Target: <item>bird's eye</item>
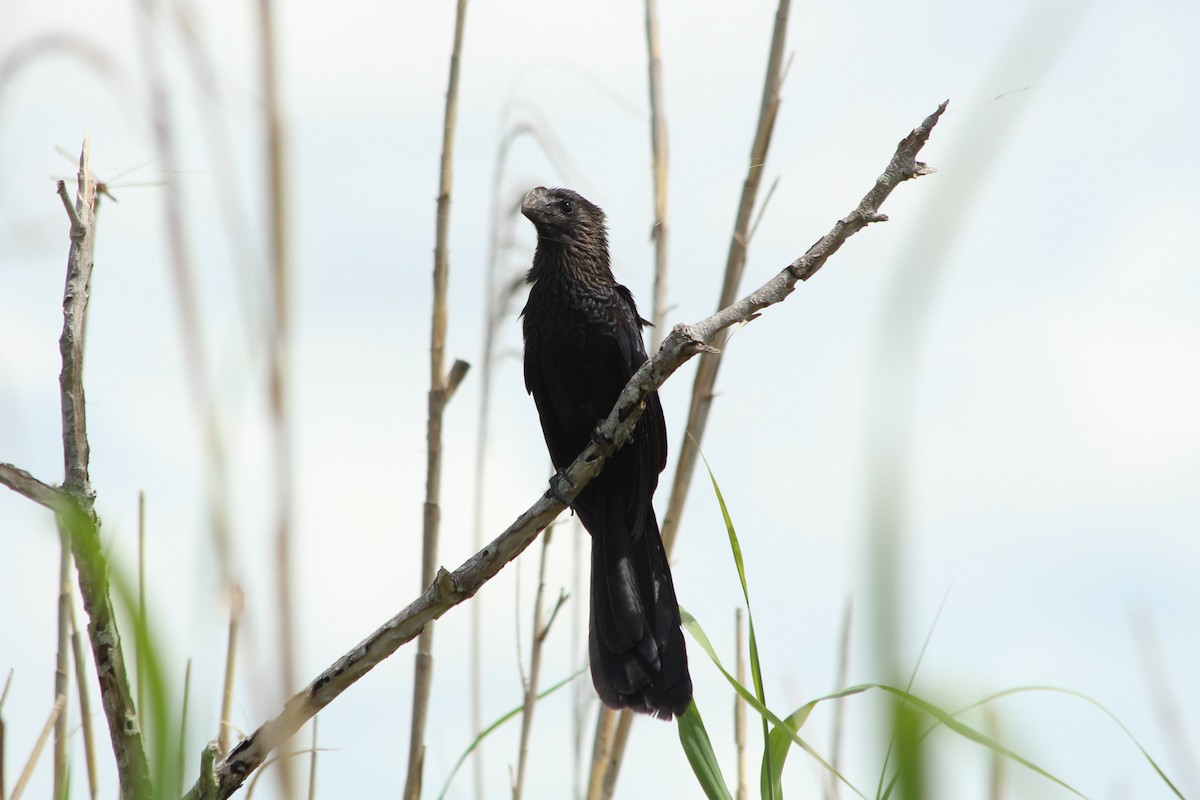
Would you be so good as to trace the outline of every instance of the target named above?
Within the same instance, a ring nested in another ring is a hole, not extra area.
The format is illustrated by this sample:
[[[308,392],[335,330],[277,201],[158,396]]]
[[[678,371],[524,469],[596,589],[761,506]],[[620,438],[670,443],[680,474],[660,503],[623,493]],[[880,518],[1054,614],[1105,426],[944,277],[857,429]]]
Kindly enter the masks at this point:
[[[564,214],[571,214],[573,210],[573,204],[568,200],[562,200],[560,206],[561,209]]]

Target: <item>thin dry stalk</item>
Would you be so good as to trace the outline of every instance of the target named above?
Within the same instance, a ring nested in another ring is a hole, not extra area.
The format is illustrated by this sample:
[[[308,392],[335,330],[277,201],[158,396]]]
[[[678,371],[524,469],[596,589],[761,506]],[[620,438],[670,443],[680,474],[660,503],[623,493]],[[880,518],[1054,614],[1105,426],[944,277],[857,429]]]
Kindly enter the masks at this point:
[[[56,700],[55,704],[36,742],[33,750],[24,768],[15,785],[9,800],[18,800],[23,794],[31,778],[37,762],[46,743],[66,702],[65,696],[60,695]]]
[[[63,525],[59,523],[60,556],[55,687],[55,697],[67,697],[70,678],[70,634],[72,609],[71,574],[72,564],[69,533]],[[58,716],[54,731],[53,797],[58,800],[66,797],[68,782],[68,732],[67,728],[68,716],[65,706]]]
[[[606,767],[600,796],[601,800],[612,800],[615,792],[616,783],[631,729],[634,717],[626,708],[617,716],[617,723]]]
[[[92,728],[88,683],[81,636],[76,626],[74,607],[72,602],[71,619],[73,654],[84,746],[85,759],[89,792],[89,797],[95,800],[99,795],[99,789],[93,727]],[[2,780],[0,782],[0,797],[4,796]]]
[[[230,595],[231,601],[230,618],[224,676],[224,684],[217,741],[218,752],[223,755],[228,753],[232,730],[231,719],[236,669],[239,629],[244,607],[244,594],[239,584],[234,584],[231,588]]]
[[[599,800],[611,744],[616,713],[612,709],[601,705],[597,719],[596,732],[594,736],[592,757],[587,789],[586,800]]]
[[[1200,774],[1197,770],[1197,750],[1193,747],[1186,720],[1180,712],[1186,706],[1181,703],[1170,673],[1161,637],[1159,636],[1154,618],[1148,611],[1141,610],[1130,621],[1145,682],[1150,694],[1158,724],[1164,740],[1168,745],[1176,769],[1182,773],[1184,789],[1191,788],[1188,796],[1200,796]]]
[[[765,308],[783,302],[800,282],[809,280],[848,239],[870,224],[888,219],[878,209],[899,184],[935,171],[916,159],[948,104],[942,104],[899,143],[888,165],[858,205],[802,255],[754,291],[732,305],[692,325],[676,325],[657,353],[636,371],[622,391],[608,417],[599,424],[596,436],[556,482],[504,531],[452,573],[441,568],[430,586],[416,599],[314,679],[307,687],[291,698],[281,712],[240,742],[220,765],[215,763],[214,748],[206,748],[201,757],[201,775],[185,799],[228,798],[264,763],[271,752],[354,683],[450,609],[466,601],[531,544],[538,534],[553,522],[603,468],[608,459],[627,440],[640,419],[647,395],[658,390],[686,361],[709,349],[708,343],[728,327],[754,321]]]
[[[539,561],[538,586],[535,597],[529,671],[525,688],[524,708],[519,743],[518,763],[515,782],[512,789],[513,800],[520,800],[525,783],[525,772],[534,713],[537,702],[541,660],[544,641],[550,625],[545,619],[543,604],[547,558],[548,550],[552,539],[553,529],[548,529],[542,538],[543,545]],[[562,605],[561,597],[555,611]]]
[[[272,424],[275,515],[276,598],[280,630],[280,676],[285,696],[291,693],[298,682],[295,669],[296,635],[292,595],[292,448],[287,385],[290,363],[289,263],[287,245],[287,195],[284,184],[283,131],[280,116],[273,10],[271,0],[259,0],[260,76],[264,101],[263,106],[264,138],[270,237],[270,276],[273,326],[268,348],[270,416]],[[284,797],[294,798],[294,780],[291,761],[286,759],[279,771]]]
[[[7,796],[5,789],[6,784],[5,767],[5,728],[2,711],[4,703],[8,695],[12,682],[14,671],[11,667],[3,689],[0,693],[0,799]]]
[[[428,398],[427,447],[427,479],[424,505],[421,584],[427,587],[433,582],[437,567],[442,451],[442,430],[444,410],[456,386],[455,371],[460,381],[466,367],[464,362],[457,362],[450,375],[445,373],[445,344],[448,314],[447,289],[449,268],[448,249],[454,137],[456,128],[459,76],[467,0],[458,0],[444,117],[439,190],[437,201],[430,353],[430,389]],[[408,764],[404,795],[405,800],[418,800],[422,785],[425,731],[432,677],[432,646],[433,626],[427,626],[420,634],[415,664]]]
[[[183,796],[183,783],[185,771],[185,752],[187,737],[187,728],[190,694],[190,683],[193,659],[189,658],[186,663],[182,705],[180,721],[179,740],[176,769],[178,784],[175,792],[175,796]]]
[[[487,313],[480,365],[480,400],[475,459],[474,512],[472,542],[477,552],[484,544],[484,508],[487,471],[486,465],[489,437],[492,379],[496,365],[496,342],[500,324],[508,305],[518,286],[511,281],[501,290],[496,286],[502,250],[501,241],[504,221],[512,217],[516,204],[502,204],[501,187],[506,161],[514,135],[503,136],[496,158],[490,197],[490,231],[485,286],[485,306]],[[483,666],[484,661],[482,604],[474,603],[471,607],[469,659],[470,663],[470,722],[472,731],[477,733],[483,730],[482,704]],[[475,800],[484,800],[485,792],[483,743],[476,747],[472,765]]]
[[[148,631],[145,598],[145,500],[144,491],[139,491],[138,496],[138,623],[142,631]],[[145,707],[144,703],[143,652],[141,637],[135,637],[135,654],[136,700],[138,710],[144,712]]]
[[[779,92],[782,80],[790,0],[780,0],[777,9],[756,131],[727,258],[723,287],[717,306],[718,310],[728,307],[736,298],[744,269],[753,214],[780,101]],[[711,349],[702,356],[695,377],[686,427],[682,438],[667,509],[661,531],[666,553],[670,556],[694,472],[699,445],[702,439],[711,405],[717,372],[727,334],[723,332],[717,336]],[[628,732],[632,723],[631,712],[623,710],[613,742],[613,756],[608,760],[613,776],[604,778],[604,784],[614,784],[625,744],[620,731]]]
[[[311,748],[308,793],[308,800],[315,800],[316,796],[317,763],[318,759],[318,727],[319,717],[314,717],[312,722]]]
[[[164,76],[168,74],[161,58],[155,22],[167,14],[156,0],[139,0],[139,11],[135,15],[138,43],[142,60],[157,156],[164,169],[164,217],[174,293],[179,316],[184,355],[183,362],[194,412],[202,427],[205,444],[205,478],[222,576],[228,581],[232,563],[228,534],[230,513],[228,491],[223,479],[225,472],[224,441],[216,406],[207,375],[207,358],[204,346],[198,294],[195,289],[184,207],[174,125],[170,107],[170,92]]]
[[[663,96],[662,75],[656,0],[645,0],[645,21],[648,56],[648,81],[651,118],[651,139],[654,185],[654,225],[652,234],[655,244],[655,274],[652,311],[651,352],[658,348],[664,335],[668,288],[668,229],[667,214],[668,192],[668,144]]]
[[[585,681],[574,681],[572,687],[573,779],[573,798],[582,798],[583,764],[584,721],[590,699],[595,696],[593,690]],[[584,535],[576,526],[580,523],[576,519],[572,529],[572,588],[577,597],[588,597],[583,581]],[[571,615],[571,652],[573,656],[586,655],[587,651],[584,643],[584,616],[580,610]]]
[[[116,762],[122,798],[139,798],[151,795],[149,769],[140,726],[128,724],[136,715],[109,590],[107,566],[101,552],[98,529],[100,523],[93,510],[94,497],[88,472],[89,448],[87,441],[83,376],[84,333],[94,254],[96,184],[89,165],[89,143],[85,137],[81,154],[77,195],[73,205],[62,180],[56,185],[71,222],[71,242],[63,304],[64,324],[60,344],[63,366],[60,376],[65,480],[54,506],[71,535],[71,546],[77,568],[81,597],[90,619],[88,631]]]
[[[747,800],[747,778],[748,772],[746,746],[747,739],[746,720],[746,702],[739,693],[734,700],[734,731],[737,756],[737,800]],[[736,608],[735,614],[736,677],[739,683],[746,686],[745,632],[744,613],[741,608]]]
[[[780,98],[779,93],[781,82],[790,0],[780,0],[776,14],[756,132],[729,248],[723,285],[717,308],[721,309],[730,305],[736,297],[743,273],[747,254],[748,234],[758,192],[762,179]],[[722,333],[713,344],[716,351],[704,354],[696,373],[686,427],[681,443],[667,510],[663,520],[662,534],[666,551],[670,554],[686,501],[696,463],[697,449],[702,440],[713,396],[713,391],[726,335]]]
[[[844,612],[835,691],[845,687],[848,679],[853,606],[851,600],[847,599]],[[834,701],[834,714],[830,763],[835,773],[841,773],[842,744],[844,727],[845,705],[845,698],[839,698]],[[828,800],[837,800],[840,796],[840,781],[828,774],[825,795]]]

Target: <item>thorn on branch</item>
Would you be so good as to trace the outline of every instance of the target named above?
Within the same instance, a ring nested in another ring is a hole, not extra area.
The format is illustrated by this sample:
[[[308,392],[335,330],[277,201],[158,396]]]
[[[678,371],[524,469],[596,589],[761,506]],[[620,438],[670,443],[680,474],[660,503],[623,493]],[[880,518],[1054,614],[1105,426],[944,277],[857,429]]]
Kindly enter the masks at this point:
[[[86,234],[86,227],[78,215],[73,202],[67,190],[63,180],[57,180],[57,192],[61,198],[70,220],[71,224],[71,236],[76,239],[81,238]]]
[[[459,595],[458,589],[450,572],[443,567],[439,567],[434,582],[435,591],[438,596],[443,598],[450,599]]]
[[[560,590],[560,595],[553,608],[547,621],[540,631],[536,633],[536,640],[540,643],[546,638],[554,621],[560,610],[570,596],[565,590]]]

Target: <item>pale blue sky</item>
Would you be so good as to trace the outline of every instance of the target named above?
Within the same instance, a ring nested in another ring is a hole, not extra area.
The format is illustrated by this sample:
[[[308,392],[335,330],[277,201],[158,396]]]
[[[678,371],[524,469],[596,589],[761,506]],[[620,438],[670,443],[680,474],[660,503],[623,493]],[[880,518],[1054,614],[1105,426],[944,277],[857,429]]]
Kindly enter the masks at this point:
[[[952,104],[922,156],[940,172],[899,188],[885,208],[892,220],[857,235],[814,279],[731,340],[704,446],[742,538],[771,705],[783,713],[832,689],[844,602],[855,602],[850,682],[884,680],[873,653],[867,515],[872,413],[906,403],[880,365],[900,363],[911,380],[911,414],[896,416],[910,443],[901,561],[900,660],[910,668],[944,601],[914,690],[952,709],[1008,687],[1050,683],[1086,693],[1116,712],[1189,796],[1197,784],[1200,538],[1200,240],[1194,212],[1198,5],[1186,2],[797,4],[789,28],[790,66],[766,177],[781,180],[751,248],[744,290],[766,281],[858,202],[905,133],[947,97]],[[308,680],[418,593],[430,281],[443,98],[453,22],[452,3],[287,3],[279,12],[293,258],[295,465],[301,675]],[[571,174],[558,175],[527,138],[516,146],[501,183],[508,198],[536,184],[571,184],[608,211],[616,272],[648,309],[652,276],[650,160],[641,5],[473,1],[468,12],[455,165],[448,357],[479,361],[490,190],[501,120],[543,119],[569,157]],[[158,187],[116,189],[101,214],[86,370],[93,481],[114,560],[134,564],[137,490],[148,493],[150,611],[179,675],[192,657],[193,751],[215,733],[227,612],[207,531],[201,443],[188,397]],[[39,57],[0,87],[0,459],[60,481],[57,372],[66,222],[51,179],[73,174],[54,146],[74,151],[89,132],[96,172],[117,184],[164,180],[159,161],[116,181],[108,176],[156,157],[132,7],[14,2],[0,5],[0,60],[45,33],[68,33],[104,56],[107,79],[73,55]],[[199,283],[210,372],[228,435],[236,552],[250,607],[236,721],[249,731],[279,707],[269,542],[271,474],[258,317],[246,321],[236,288],[263,250],[253,15],[225,1],[194,9],[217,69],[217,103],[195,89],[173,17],[156,26],[179,142],[191,258]],[[761,91],[774,5],[673,2],[660,8],[671,159],[671,322],[694,321],[713,311]],[[0,499],[0,672],[16,671],[5,713],[9,771],[26,756],[51,702],[57,541],[47,515],[6,491]],[[1081,701],[1034,694],[994,706],[1004,742],[1093,798],[1166,797],[1167,791],[1117,727]],[[322,797],[397,794],[406,761],[412,650],[400,651],[322,714]],[[544,490],[546,459],[533,405],[520,382],[518,323],[507,321],[495,386],[486,509],[490,537]],[[712,492],[698,474],[673,560],[679,598],[727,654],[740,593]],[[434,793],[471,736],[466,703],[468,613],[459,608],[439,622],[426,784]],[[479,372],[474,370],[447,411],[441,563],[454,568],[470,553]],[[697,795],[671,725],[638,721],[618,796]],[[488,651],[487,719],[517,704],[515,565],[482,591]],[[571,788],[569,698],[564,692],[537,714],[530,797],[560,797]],[[886,742],[878,698],[849,701],[846,775],[871,795]],[[1134,619],[1152,619],[1192,748],[1190,764],[1159,721]],[[934,737],[941,798],[983,797],[987,753],[946,733]],[[735,768],[727,685],[693,645],[696,691],[728,778]],[[554,681],[583,663],[570,649],[572,601],[552,634],[542,675]],[[678,448],[694,367],[688,366],[662,390],[673,450]],[[517,726],[487,747],[489,797],[505,797]],[[1063,798],[1064,791],[1013,765],[1008,797]],[[821,769],[796,752],[785,776],[792,793],[814,796]],[[572,532],[553,542],[551,593],[571,582]],[[896,303],[918,311],[915,356],[897,353]],[[533,250],[532,228],[518,219],[505,270],[523,271]],[[527,635],[536,559],[522,558],[521,629]],[[805,732],[827,754],[830,715],[818,711]],[[206,144],[211,119],[230,135],[227,161]],[[247,248],[219,213],[231,188]],[[49,794],[46,761],[29,796]],[[468,772],[449,796],[470,797]]]

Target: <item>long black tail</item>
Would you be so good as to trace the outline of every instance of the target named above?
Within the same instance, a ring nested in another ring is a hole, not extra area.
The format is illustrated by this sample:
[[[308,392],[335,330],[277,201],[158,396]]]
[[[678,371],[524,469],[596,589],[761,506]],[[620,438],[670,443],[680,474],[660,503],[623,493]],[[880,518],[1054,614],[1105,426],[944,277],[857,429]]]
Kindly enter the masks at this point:
[[[579,508],[580,518],[592,537],[591,603],[589,637],[591,673],[598,696],[609,708],[628,708],[664,719],[684,713],[691,700],[692,688],[676,595],[654,511],[650,508],[637,535],[632,532],[625,515],[601,502],[592,512]]]

